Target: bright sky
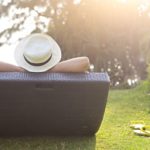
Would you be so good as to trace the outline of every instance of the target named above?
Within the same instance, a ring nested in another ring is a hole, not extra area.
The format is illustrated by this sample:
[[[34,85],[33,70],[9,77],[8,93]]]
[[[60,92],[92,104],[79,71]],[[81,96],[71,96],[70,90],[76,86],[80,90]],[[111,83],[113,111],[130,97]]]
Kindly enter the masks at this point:
[[[10,46],[8,45],[4,45],[1,47],[0,48],[0,61],[6,62],[9,63],[16,65],[17,65],[14,59],[14,52],[16,45],[17,44],[15,44]]]

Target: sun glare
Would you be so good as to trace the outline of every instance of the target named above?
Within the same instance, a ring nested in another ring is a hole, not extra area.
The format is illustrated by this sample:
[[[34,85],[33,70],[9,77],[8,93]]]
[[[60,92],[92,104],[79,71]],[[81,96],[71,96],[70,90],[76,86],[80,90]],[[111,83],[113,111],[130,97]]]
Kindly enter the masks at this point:
[[[81,0],[74,0],[73,3],[77,5],[78,4],[80,4]]]
[[[129,1],[127,0],[119,0],[123,3],[127,3]]]

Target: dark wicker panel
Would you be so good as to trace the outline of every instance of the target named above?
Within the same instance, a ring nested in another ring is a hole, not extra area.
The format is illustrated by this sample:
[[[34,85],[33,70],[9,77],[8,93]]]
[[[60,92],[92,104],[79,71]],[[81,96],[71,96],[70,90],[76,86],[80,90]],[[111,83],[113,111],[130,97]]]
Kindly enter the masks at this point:
[[[11,72],[3,73],[1,71],[0,76],[0,136],[9,136],[40,135],[88,135],[95,134],[99,128],[104,114],[107,99],[109,88],[109,78],[107,73],[71,73],[20,73],[16,72],[10,73]]]

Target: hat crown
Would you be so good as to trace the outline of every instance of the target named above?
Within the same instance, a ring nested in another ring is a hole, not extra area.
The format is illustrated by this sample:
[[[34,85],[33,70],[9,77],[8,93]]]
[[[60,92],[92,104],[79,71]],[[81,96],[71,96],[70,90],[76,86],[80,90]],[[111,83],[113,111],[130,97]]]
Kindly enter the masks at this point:
[[[39,36],[35,35],[37,36],[33,36],[28,39],[25,44],[24,48],[24,52],[23,54],[24,56],[29,62],[37,64],[38,63],[42,63],[46,61],[50,58],[52,54],[51,50],[51,46],[50,43],[46,37]]]

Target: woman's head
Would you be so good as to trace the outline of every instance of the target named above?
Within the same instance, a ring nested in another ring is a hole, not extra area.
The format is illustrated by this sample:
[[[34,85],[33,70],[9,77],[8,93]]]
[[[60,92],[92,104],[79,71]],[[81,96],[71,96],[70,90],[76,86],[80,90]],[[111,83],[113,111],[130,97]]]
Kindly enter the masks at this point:
[[[48,70],[56,65],[61,59],[61,52],[60,48],[56,42],[53,38],[45,34],[37,33],[33,34],[32,34],[25,38],[21,40],[21,41],[16,48],[15,53],[15,59],[18,65],[23,68],[31,72],[43,72]]]

